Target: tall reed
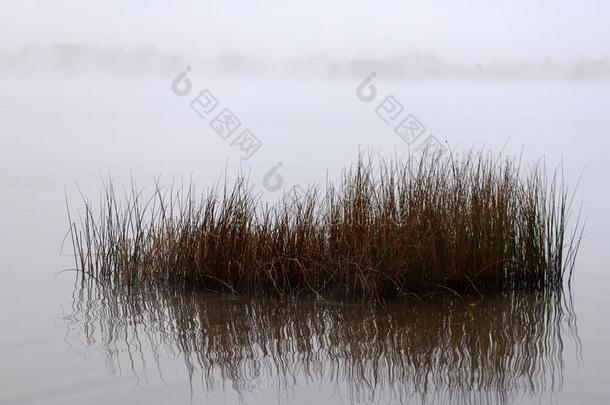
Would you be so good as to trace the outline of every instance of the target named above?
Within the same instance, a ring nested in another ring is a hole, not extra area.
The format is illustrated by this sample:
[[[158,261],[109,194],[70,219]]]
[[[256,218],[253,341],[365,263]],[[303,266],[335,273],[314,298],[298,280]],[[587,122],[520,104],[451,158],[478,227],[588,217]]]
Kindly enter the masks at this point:
[[[117,197],[112,182],[105,184],[100,207],[94,211],[86,197],[84,211],[77,222],[68,211],[72,241],[79,270],[103,283],[130,285],[146,283],[171,284],[182,288],[212,290],[239,294],[326,297],[352,299],[376,300],[445,290],[458,295],[526,289],[556,289],[570,279],[582,228],[578,222],[568,231],[570,197],[567,190],[556,173],[549,177],[541,164],[523,171],[517,161],[479,152],[471,152],[462,156],[424,154],[419,157],[380,159],[360,156],[356,164],[345,170],[337,184],[330,181],[323,187],[312,185],[300,199],[285,199],[274,204],[264,203],[242,176],[231,185],[226,182],[198,198],[191,187],[163,188],[157,182],[154,191],[147,194],[133,186],[123,199]]]

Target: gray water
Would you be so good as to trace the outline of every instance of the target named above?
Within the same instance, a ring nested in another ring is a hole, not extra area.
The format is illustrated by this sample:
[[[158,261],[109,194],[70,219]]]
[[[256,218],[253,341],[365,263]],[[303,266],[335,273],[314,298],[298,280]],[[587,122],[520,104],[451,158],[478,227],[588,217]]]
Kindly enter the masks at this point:
[[[430,302],[410,302],[383,308],[359,305],[277,302],[144,291],[129,298],[76,282],[70,246],[61,244],[67,231],[66,200],[77,211],[81,202],[78,189],[95,199],[103,177],[111,175],[117,185],[128,187],[132,178],[142,187],[150,187],[157,175],[164,184],[189,178],[203,190],[226,171],[244,170],[270,201],[293,187],[335,176],[363,150],[372,150],[381,154],[406,154],[410,149],[375,113],[376,102],[364,103],[355,96],[359,81],[214,80],[193,76],[194,89],[209,88],[264,144],[249,161],[240,161],[240,151],[219,136],[189,106],[189,97],[179,98],[170,89],[171,79],[43,79],[3,78],[0,83],[0,267],[3,276],[0,285],[0,355],[0,404],[198,403],[349,403],[353,402],[608,403],[610,322],[608,287],[610,254],[606,245],[608,191],[610,115],[610,84],[603,82],[471,82],[465,81],[377,82],[380,97],[393,94],[432,134],[455,150],[486,148],[522,158],[525,166],[544,156],[550,171],[562,162],[566,184],[576,186],[575,211],[581,206],[587,222],[571,288],[560,297],[520,296],[468,301],[451,298]],[[263,178],[277,163],[283,186],[277,191],[266,188]]]

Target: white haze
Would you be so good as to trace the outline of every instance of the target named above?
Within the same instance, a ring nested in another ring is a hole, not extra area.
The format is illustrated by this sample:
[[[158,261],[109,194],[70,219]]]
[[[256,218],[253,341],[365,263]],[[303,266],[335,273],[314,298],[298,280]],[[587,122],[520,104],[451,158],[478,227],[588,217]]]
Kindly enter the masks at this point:
[[[450,151],[487,150],[521,159],[524,170],[544,158],[550,173],[563,160],[562,176],[575,194],[574,205],[588,221],[572,284],[582,349],[566,336],[562,359],[563,387],[542,397],[523,398],[522,404],[567,403],[608,404],[610,319],[610,281],[608,240],[610,185],[610,4],[607,0],[421,1],[142,1],[0,0],[0,303],[0,404],[189,404],[202,402],[261,404],[337,404],[340,391],[359,387],[323,379],[281,397],[276,382],[287,376],[268,375],[264,392],[236,391],[228,379],[204,396],[191,394],[201,375],[187,376],[180,357],[171,351],[157,374],[152,351],[133,344],[151,368],[140,381],[127,363],[116,372],[106,338],[88,342],[71,321],[74,274],[70,245],[61,243],[68,229],[66,202],[75,216],[84,211],[79,189],[95,203],[104,177],[112,176],[119,197],[132,180],[149,192],[158,178],[162,186],[192,180],[197,192],[242,169],[265,200],[277,201],[294,188],[333,179],[362,152],[406,156],[422,144],[407,145],[395,132],[396,123],[411,113]],[[262,142],[262,147],[246,162],[231,138],[221,138],[209,125],[219,109],[229,108]],[[209,89],[220,101],[217,111],[204,119],[194,111],[191,102],[202,89]],[[391,95],[405,107],[400,119],[390,125],[377,114],[378,105]],[[182,97],[172,90],[172,81],[188,64],[193,92]],[[357,97],[357,87],[374,70],[377,74],[373,83],[379,94],[374,101]],[[280,187],[268,187],[264,180],[274,173]],[[120,347],[122,357],[132,353]],[[511,360],[506,367],[521,367]]]
[[[610,3],[602,1],[468,1],[332,1],[184,1],[168,3],[160,1],[111,1],[99,2],[60,1],[48,2],[27,0],[18,2],[3,2],[0,6],[0,71],[11,73],[111,73],[164,74],[188,63],[217,74],[300,74],[330,77],[351,75],[374,69],[398,78],[411,76],[460,77],[610,77]]]

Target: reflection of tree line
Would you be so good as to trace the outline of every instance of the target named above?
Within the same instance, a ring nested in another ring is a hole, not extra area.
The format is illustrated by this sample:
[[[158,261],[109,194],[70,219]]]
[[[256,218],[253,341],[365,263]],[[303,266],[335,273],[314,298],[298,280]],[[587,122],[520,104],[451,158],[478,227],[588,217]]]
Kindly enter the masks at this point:
[[[126,352],[129,365],[135,374],[148,373],[150,366],[144,359],[152,356],[160,373],[162,355],[182,356],[193,385],[200,373],[204,390],[229,382],[236,391],[248,391],[271,386],[289,389],[299,384],[335,383],[354,401],[378,399],[415,400],[445,403],[449,400],[470,403],[505,403],[523,396],[533,396],[560,389],[562,383],[564,326],[577,339],[571,304],[559,293],[515,293],[474,301],[451,298],[416,300],[380,306],[238,299],[154,289],[123,292],[86,285],[75,289],[73,314],[68,318],[88,346],[101,339],[111,368],[121,367],[120,352]],[[139,360],[144,367],[140,371],[134,364]]]

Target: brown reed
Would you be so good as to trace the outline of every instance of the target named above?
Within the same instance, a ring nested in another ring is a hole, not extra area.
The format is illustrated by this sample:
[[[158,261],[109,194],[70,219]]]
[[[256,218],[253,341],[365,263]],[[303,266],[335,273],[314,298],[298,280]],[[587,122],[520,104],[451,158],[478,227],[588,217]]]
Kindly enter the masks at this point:
[[[263,203],[242,175],[231,187],[227,181],[200,197],[195,196],[192,186],[162,188],[157,181],[154,191],[146,195],[135,187],[121,200],[117,198],[112,182],[106,183],[100,205],[95,214],[92,204],[84,197],[85,211],[77,224],[68,211],[72,240],[78,268],[101,283],[131,285],[150,283],[251,295],[311,296],[344,299],[379,300],[413,294],[447,291],[459,295],[527,289],[557,289],[570,280],[582,229],[578,220],[569,232],[570,196],[557,171],[550,177],[541,163],[522,171],[518,161],[480,152],[471,152],[462,156],[422,154],[418,157],[382,159],[374,163],[372,158],[360,156],[355,166],[345,170],[337,184],[329,181],[325,187],[311,186],[301,198],[285,199],[274,204]]]

